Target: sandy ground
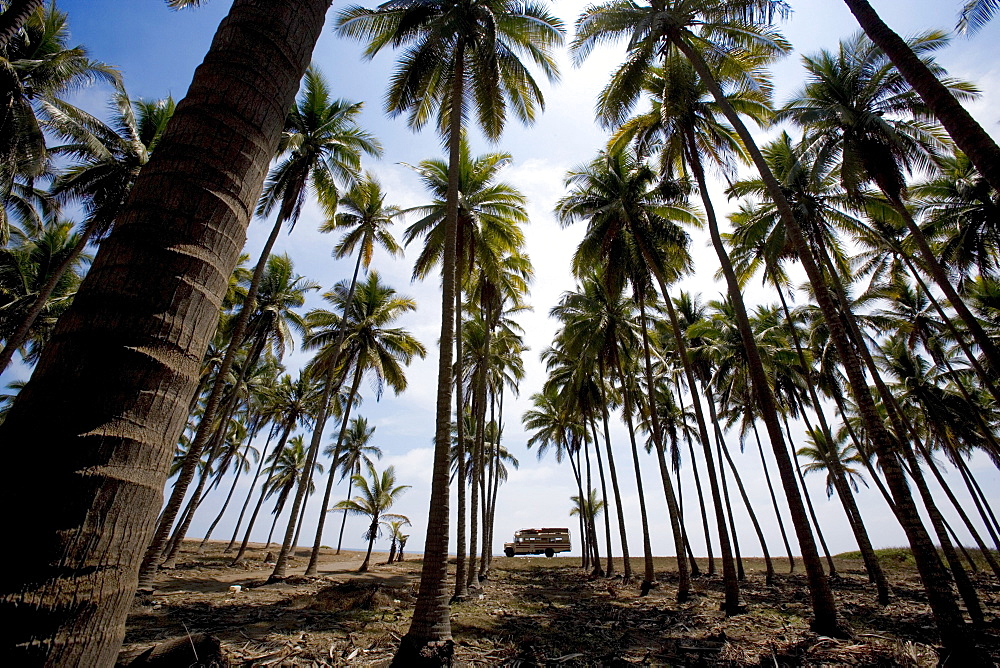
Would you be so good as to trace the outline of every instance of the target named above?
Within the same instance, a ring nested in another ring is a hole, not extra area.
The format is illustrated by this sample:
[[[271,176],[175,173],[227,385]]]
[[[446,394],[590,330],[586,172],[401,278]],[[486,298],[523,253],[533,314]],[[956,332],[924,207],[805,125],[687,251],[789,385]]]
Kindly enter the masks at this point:
[[[895,596],[888,607],[879,606],[858,560],[837,560],[840,576],[832,582],[849,637],[836,639],[819,636],[809,630],[810,607],[803,573],[789,574],[786,562],[777,560],[778,581],[767,587],[759,560],[746,560],[747,577],[740,590],[749,612],[728,619],[719,611],[723,588],[719,575],[695,577],[691,600],[677,604],[675,562],[665,557],[656,559],[658,587],[642,598],[637,582],[590,577],[574,558],[497,557],[488,580],[467,601],[451,606],[456,665],[478,666],[585,665],[795,666],[806,665],[933,666],[939,661],[934,625],[913,568],[904,563],[886,564]],[[123,659],[171,639],[204,632],[219,638],[228,666],[387,665],[409,624],[419,579],[420,555],[406,555],[406,561],[387,565],[385,552],[373,553],[369,573],[356,573],[365,553],[322,551],[318,578],[302,577],[309,551],[299,549],[284,582],[266,584],[271,571],[263,546],[254,546],[243,566],[231,567],[220,543],[211,543],[204,554],[196,554],[194,542],[186,543],[175,571],[161,571],[153,597],[138,601],[129,619]],[[988,620],[979,640],[994,661],[1000,658],[1000,585],[982,572],[977,578]],[[633,570],[641,577],[641,560],[633,558]]]

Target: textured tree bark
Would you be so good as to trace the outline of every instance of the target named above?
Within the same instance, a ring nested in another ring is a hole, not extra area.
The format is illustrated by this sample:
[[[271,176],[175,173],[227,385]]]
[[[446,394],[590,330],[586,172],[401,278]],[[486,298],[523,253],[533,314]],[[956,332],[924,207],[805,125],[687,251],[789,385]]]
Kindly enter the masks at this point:
[[[101,248],[73,304],[61,320],[34,373],[0,430],[0,442],[33,442],[37,447],[10,450],[0,497],[7,506],[31,509],[8,517],[5,527],[25,544],[12,555],[8,574],[0,585],[0,615],[5,619],[0,652],[11,665],[113,665],[124,633],[124,621],[135,590],[139,562],[157,517],[173,448],[187,418],[187,408],[198,382],[201,361],[216,327],[221,301],[245,240],[245,231],[291,104],[321,30],[329,0],[236,0],[150,162],[144,167],[116,227]],[[38,466],[38,450],[46,452],[47,466]]]
[[[0,49],[4,48],[23,26],[31,15],[43,5],[43,0],[10,0],[6,8],[0,16]]]
[[[1000,147],[913,52],[902,38],[888,27],[867,0],[844,0],[846,4],[870,39],[883,50],[910,85],[921,97],[948,132],[957,145],[969,158],[994,189],[1000,190]]]

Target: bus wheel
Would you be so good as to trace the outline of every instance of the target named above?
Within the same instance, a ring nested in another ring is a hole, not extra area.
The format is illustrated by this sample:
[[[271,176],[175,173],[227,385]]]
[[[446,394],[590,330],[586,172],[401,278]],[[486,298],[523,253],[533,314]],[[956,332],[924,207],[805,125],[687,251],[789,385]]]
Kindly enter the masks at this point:
[[[547,558],[551,558],[554,556],[554,552],[552,548],[547,548],[545,551],[545,555]]]
[[[505,555],[508,557],[514,557],[515,555],[514,549],[507,547],[509,548],[505,548]]]

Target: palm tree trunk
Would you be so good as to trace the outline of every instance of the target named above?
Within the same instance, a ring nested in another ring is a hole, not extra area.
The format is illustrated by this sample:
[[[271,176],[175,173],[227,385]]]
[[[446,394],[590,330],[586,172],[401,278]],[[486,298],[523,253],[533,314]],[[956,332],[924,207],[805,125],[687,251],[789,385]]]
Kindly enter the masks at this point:
[[[336,475],[336,463],[339,459],[344,440],[348,427],[350,416],[364,371],[360,361],[356,359],[352,385],[349,391],[344,414],[341,419],[340,430],[332,459],[322,502],[317,520],[317,528],[309,560],[305,572],[308,576],[316,575],[318,567],[319,552],[321,548],[323,533],[333,485]],[[275,580],[285,577],[283,561],[280,554],[270,579]],[[313,441],[317,451],[321,438],[313,437]],[[345,359],[344,373],[348,373],[349,365]],[[328,380],[332,380],[334,372],[332,365]],[[288,548],[283,547],[283,553]]]
[[[812,626],[817,632],[828,635],[842,635],[832,591],[819,559],[815,543],[798,490],[779,422],[778,411],[751,328],[736,275],[722,240],[692,131],[689,127],[686,131],[686,145],[691,166],[697,180],[706,212],[711,238],[725,276],[730,299],[733,305],[752,381],[753,393],[770,440],[796,534],[808,580],[814,616]],[[702,80],[707,78],[699,72]]]
[[[978,652],[969,640],[968,631],[954,596],[948,584],[948,577],[926,530],[921,521],[901,468],[893,453],[892,441],[879,418],[856,356],[850,344],[823,276],[814,262],[794,214],[777,181],[749,132],[723,93],[704,60],[680,39],[675,43],[691,62],[747,148],[772,200],[777,206],[781,220],[805,270],[849,379],[852,391],[892,492],[897,514],[911,547],[944,645],[954,658],[978,661]]]
[[[447,579],[449,527],[449,483],[451,428],[454,297],[456,289],[456,258],[460,148],[464,98],[464,45],[461,41],[456,47],[452,87],[450,125],[447,136],[449,147],[449,178],[446,202],[445,235],[442,262],[442,321],[439,342],[439,358],[435,426],[435,446],[429,511],[420,584],[411,625],[401,642],[393,661],[393,666],[411,666],[418,660],[429,661],[436,658],[448,662],[453,652]]]
[[[774,583],[774,568],[764,535],[745,489],[742,479],[729,451],[722,434],[720,432],[719,437],[722,453],[729,465],[732,472],[742,499],[747,510],[761,547],[765,564],[765,583],[769,586]]]
[[[4,49],[12,38],[19,32],[33,13],[43,6],[43,0],[9,0],[5,9],[0,17],[0,49]]]
[[[716,571],[707,511],[695,452],[692,440],[689,434],[685,433],[684,438],[688,445],[693,474],[695,482],[706,545],[707,557],[707,575],[714,575]],[[678,401],[683,416],[686,410],[680,386],[679,380],[675,380]]]
[[[766,482],[784,546],[789,560],[789,573],[794,573],[795,569],[795,562],[778,504],[769,472],[760,437],[755,421],[751,422],[759,455],[761,460]]]
[[[678,603],[686,602],[690,592],[690,575],[683,533],[681,527],[677,502],[671,479],[663,461],[664,449],[655,399],[655,387],[653,380],[650,349],[644,298],[640,295],[639,299],[640,321],[648,399],[648,408],[652,426],[652,438],[662,465],[661,478],[668,508],[669,520],[673,537],[678,570],[678,591],[676,597]]]
[[[696,391],[696,382],[685,339],[663,276],[656,276],[663,302],[666,307],[671,328],[690,392],[703,449],[719,535],[725,597],[723,606],[727,616],[739,614],[746,610],[740,603],[738,577],[733,559],[731,538],[727,528],[715,462],[710,438],[700,401]]]
[[[741,582],[745,580],[745,571],[741,555],[739,540],[735,524],[735,520],[728,488],[727,477],[723,461],[722,444],[714,400],[707,383],[703,381],[703,389],[709,406],[710,418],[714,427],[716,452],[719,458],[719,475],[721,482],[723,500],[725,508],[725,518],[727,519],[732,537],[732,541],[735,558],[737,580]]]
[[[783,412],[782,419],[792,454],[791,459],[794,465],[795,471],[805,502],[812,524],[815,528],[816,534],[828,565],[830,577],[837,577],[837,571],[816,514],[815,508],[808,490],[795,447],[787,416]]]
[[[867,0],[844,0],[846,4],[870,39],[885,53],[946,129],[959,148],[968,155],[971,161],[994,189],[1000,190],[1000,148],[992,138],[978,123],[900,37],[885,24]]]
[[[273,454],[274,459],[265,478],[258,501],[252,514],[239,550],[230,565],[233,566],[240,564],[245,554],[251,533],[262,505],[267,496],[267,485],[274,475],[278,462],[278,455],[282,452],[291,433],[294,428],[294,422],[289,421],[283,426],[282,433],[277,446]]]
[[[347,511],[345,509],[343,512],[342,522],[338,537],[338,542],[336,552],[339,556],[341,552],[343,535],[346,524]],[[349,476],[349,485],[346,498],[351,500],[351,494],[353,486],[353,479]]]
[[[578,464],[573,458],[574,452],[570,450],[567,443],[568,458],[570,462],[571,466],[578,489],[578,495],[581,500],[580,507],[581,511],[578,516],[581,539],[581,568],[586,569],[590,566],[590,560],[592,556],[590,548],[590,533],[586,515],[583,511],[583,490],[582,473]]]
[[[45,307],[48,300],[58,283],[90,242],[95,228],[89,225],[84,231],[77,243],[71,251],[53,271],[39,291],[28,312],[17,328],[8,338],[5,346],[0,353],[0,373],[6,370],[12,360],[14,354],[27,340],[32,326]],[[11,10],[9,8],[0,18],[1,24]],[[0,25],[0,32],[4,28]]]
[[[602,564],[599,548],[599,542],[596,529],[596,515],[595,510],[591,501],[591,497],[593,490],[591,465],[589,453],[589,445],[586,438],[582,438],[583,444],[582,448],[586,462],[587,490],[585,499],[581,499],[581,507],[586,504],[587,508],[586,516],[587,520],[588,532],[590,536],[590,541],[594,559],[594,566],[591,572],[592,577],[603,577],[605,574]]]
[[[644,597],[655,585],[655,574],[650,539],[648,519],[641,475],[641,469],[632,414],[632,402],[629,398],[630,391],[627,385],[627,380],[619,360],[617,369],[624,399],[623,404],[623,414],[625,418],[630,440],[634,471],[638,494],[643,535],[644,577],[640,591]]]
[[[274,434],[274,429],[269,430],[265,446],[261,454],[255,474],[243,505],[232,535],[231,539],[224,552],[228,554],[233,548],[247,508],[251,499],[265,461],[270,442]]]
[[[999,552],[1000,550],[1000,539],[996,531],[996,517],[978,483],[962,457],[962,453],[956,452],[953,459],[965,483],[985,525]]]
[[[454,320],[455,342],[455,370],[454,374],[456,409],[457,460],[459,468],[456,478],[457,486],[456,531],[456,565],[455,586],[452,602],[467,600],[469,581],[467,574],[467,498],[467,477],[466,459],[468,455],[465,445],[465,409],[463,393],[463,351],[462,328],[463,320],[462,297],[462,284],[464,277],[464,255],[461,240],[461,235],[457,235]]]
[[[602,381],[600,384],[603,431],[605,447],[608,459],[608,468],[612,483],[612,488],[615,500],[622,549],[623,571],[623,577],[626,582],[630,581],[632,576],[631,564],[627,540],[627,532],[618,479],[610,437],[608,404],[605,387],[603,381],[606,376],[606,372],[603,359],[599,359],[599,366],[600,377]]]
[[[197,550],[199,554],[203,553],[205,547],[215,529],[225,513],[233,496],[239,480],[243,471],[243,465],[238,462],[235,474],[229,491],[219,512],[211,524]],[[242,460],[245,460],[249,452],[251,445],[249,438],[244,450]]]
[[[605,532],[607,552],[607,566],[604,575],[608,577],[612,577],[614,570],[614,561],[612,551],[612,543],[610,521],[610,512],[608,495],[603,463],[600,451],[600,442],[598,436],[596,424],[596,420],[593,415],[590,415],[588,421],[590,425],[596,455],[601,486],[602,501],[604,505]]]
[[[186,421],[186,408],[198,381],[198,368],[218,323],[218,308],[245,238],[244,234],[291,105],[321,29],[330,0],[235,0],[149,164],[144,166],[111,235],[104,241],[70,309],[62,316],[28,385],[2,426],[2,442],[34,442],[52,457],[46,468],[31,464],[38,452],[7,458],[12,480],[0,486],[7,507],[30,506],[33,512],[8,520],[7,528],[24,541],[0,590],[0,617],[27,621],[7,629],[11,664],[111,665],[117,656],[144,546],[151,539],[174,446]]]
[[[359,573],[363,573],[368,571],[374,542],[377,534],[378,527],[376,519],[369,528],[369,541],[365,558],[358,570]]]
[[[914,220],[906,206],[899,197],[882,189],[893,208],[902,218],[911,237],[916,244],[925,268],[945,295],[976,343],[980,348],[993,369],[1000,369],[1000,352],[982,326],[980,322],[970,310],[952,284],[944,269],[938,261],[925,236]]]

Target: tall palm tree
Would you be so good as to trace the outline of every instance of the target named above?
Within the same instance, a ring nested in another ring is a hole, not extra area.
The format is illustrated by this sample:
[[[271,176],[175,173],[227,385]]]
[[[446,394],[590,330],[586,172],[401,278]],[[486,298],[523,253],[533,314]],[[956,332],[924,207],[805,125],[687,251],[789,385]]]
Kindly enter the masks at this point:
[[[399,521],[409,524],[409,519],[404,516],[387,512],[394,504],[399,496],[411,486],[396,484],[395,470],[394,466],[388,466],[380,475],[369,461],[367,465],[368,478],[360,474],[352,475],[352,481],[359,491],[359,495],[351,499],[341,501],[336,504],[335,509],[344,510],[346,513],[368,517],[370,521],[364,536],[368,541],[366,556],[358,571],[363,573],[368,571],[373,544],[380,534],[380,526],[382,522]]]
[[[551,50],[563,42],[562,24],[539,3],[503,2],[499,0],[408,0],[387,2],[374,9],[352,6],[341,11],[336,20],[340,35],[369,41],[364,55],[370,58],[388,45],[408,47],[391,82],[385,108],[392,115],[407,114],[410,127],[421,129],[437,111],[437,127],[449,147],[449,182],[442,266],[442,317],[435,430],[435,460],[421,588],[411,626],[395,659],[415,658],[428,642],[441,642],[432,653],[451,655],[449,601],[447,593],[448,479],[452,393],[452,358],[459,193],[458,178],[460,140],[467,109],[474,105],[478,123],[489,140],[500,138],[509,110],[524,123],[530,123],[543,103],[542,91],[518,57],[530,58],[551,81],[558,76]]]
[[[994,188],[1000,189],[1000,147],[961,104],[959,99],[944,81],[939,80],[934,67],[929,65],[912,47],[909,43],[888,27],[867,0],[844,0],[869,38],[885,53],[909,84],[921,97],[931,112],[941,123],[961,150],[969,155],[971,160]],[[977,6],[987,10],[983,17],[995,10],[995,0],[970,0],[968,7],[973,8]],[[972,20],[977,15],[974,10],[968,16]]]
[[[286,447],[274,453],[274,458],[270,476],[266,482],[263,489],[265,499],[276,495],[275,505],[272,511],[274,518],[265,544],[270,547],[274,529],[290,495],[295,489],[302,472],[308,468],[309,462],[307,449],[304,443],[304,437],[300,434],[289,439]],[[323,473],[323,466],[317,462],[314,466],[317,472]]]
[[[33,441],[46,444],[53,463],[36,477],[28,460],[15,456],[9,463],[19,474],[2,487],[4,503],[27,503],[33,510],[8,524],[31,545],[15,555],[15,575],[4,580],[0,600],[5,616],[30,616],[33,624],[12,629],[8,658],[15,663],[112,663],[118,651],[144,545],[150,539],[162,499],[160,492],[198,380],[198,367],[213,336],[227,281],[238,261],[244,233],[298,85],[320,32],[329,0],[276,0],[263,5],[253,0],[234,0],[227,18],[147,168],[142,171],[112,234],[104,241],[72,307],[63,315],[22,396],[3,424],[3,442]],[[94,427],[97,414],[103,425],[130,424],[129,430]],[[140,478],[116,475],[124,469],[144,472]],[[61,420],[44,420],[56,407]],[[81,536],[102,536],[100,541],[77,540]],[[76,591],[70,600],[61,594]]]
[[[341,473],[341,480],[348,477],[349,483],[347,495],[350,499],[353,482],[352,476],[362,474],[362,464],[368,465],[372,463],[369,454],[381,460],[382,450],[376,446],[369,444],[375,432],[375,427],[369,427],[366,419],[362,417],[356,417],[351,422],[345,437],[338,459],[332,463]],[[343,534],[346,523],[346,514],[345,512],[338,539],[337,554],[341,551]],[[336,444],[327,448],[324,454],[333,457],[336,449]]]
[[[349,424],[350,410],[364,375],[369,374],[372,379],[377,397],[381,396],[383,388],[387,384],[396,395],[406,390],[407,382],[404,367],[415,357],[427,355],[424,346],[405,329],[391,326],[401,316],[417,309],[412,299],[398,295],[394,289],[382,282],[379,273],[372,270],[366,280],[358,285],[351,302],[345,304],[348,288],[342,282],[335,286],[333,291],[324,295],[325,299],[346,314],[347,328],[346,345],[339,359],[328,363],[339,363],[344,370],[350,369],[353,376],[335,450],[334,460],[339,459]],[[307,573],[315,573],[336,468],[332,466],[327,482]],[[318,310],[310,313],[310,321],[318,331],[308,340],[311,346],[322,346],[330,332],[330,324],[337,316],[326,310]],[[279,561],[272,577],[282,577],[283,564]]]

